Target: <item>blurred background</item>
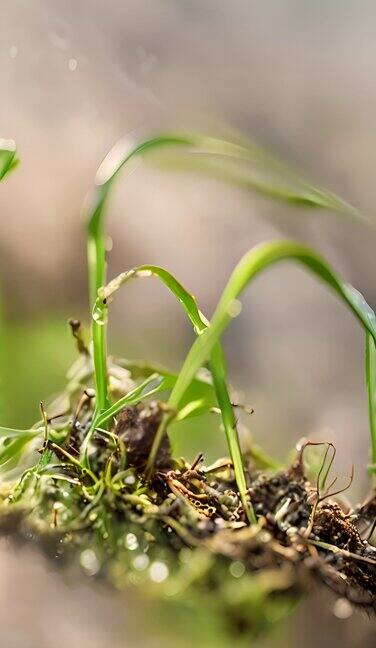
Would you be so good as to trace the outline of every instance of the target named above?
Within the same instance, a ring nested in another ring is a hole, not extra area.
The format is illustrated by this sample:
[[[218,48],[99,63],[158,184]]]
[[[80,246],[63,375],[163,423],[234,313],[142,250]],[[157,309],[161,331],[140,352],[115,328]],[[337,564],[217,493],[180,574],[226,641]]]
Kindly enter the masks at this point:
[[[213,2],[209,0],[79,0],[2,0],[0,30],[0,136],[16,140],[23,165],[0,187],[0,256],[1,308],[4,314],[0,412],[3,425],[28,426],[38,417],[38,402],[64,385],[64,375],[75,355],[65,321],[72,315],[88,320],[85,246],[82,207],[101,160],[118,139],[166,130],[195,129],[214,136],[233,131],[252,138],[292,163],[302,175],[338,193],[372,217],[376,209],[374,191],[376,160],[376,77],[375,4],[369,0],[315,0]],[[326,290],[298,267],[282,266],[260,277],[243,299],[243,311],[224,338],[231,380],[255,410],[249,425],[253,438],[281,460],[300,436],[331,440],[339,444],[337,471],[345,476],[355,462],[356,477],[351,496],[359,500],[367,493],[368,427],[363,371],[363,334],[355,320]],[[107,228],[114,245],[109,257],[109,277],[138,263],[163,264],[194,292],[202,310],[210,316],[234,264],[247,249],[268,238],[293,237],[313,245],[376,307],[376,236],[373,230],[340,217],[281,205],[202,176],[158,171],[141,164],[132,175],[119,181],[110,208]],[[125,357],[146,357],[178,369],[192,341],[192,332],[170,296],[155,282],[131,284],[112,306],[110,348]],[[186,428],[175,431],[177,447],[190,455],[202,449],[209,460],[225,450],[215,423],[208,419],[192,438]],[[370,646],[367,628],[348,645]]]

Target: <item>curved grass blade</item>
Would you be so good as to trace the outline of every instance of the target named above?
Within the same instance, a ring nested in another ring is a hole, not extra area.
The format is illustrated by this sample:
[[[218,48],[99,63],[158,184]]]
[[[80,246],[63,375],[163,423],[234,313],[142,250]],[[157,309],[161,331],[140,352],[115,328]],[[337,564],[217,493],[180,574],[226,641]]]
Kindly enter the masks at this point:
[[[257,246],[244,256],[234,270],[227,285],[224,290],[209,327],[194,343],[188,355],[171,396],[170,403],[171,407],[178,407],[182,393],[185,391],[185,383],[190,381],[190,374],[195,366],[201,366],[233,317],[234,302],[252,279],[269,266],[284,260],[293,260],[303,265],[317,276],[334,290],[352,311],[367,331],[376,339],[376,318],[370,307],[359,299],[359,293],[355,293],[352,287],[340,281],[327,263],[318,255],[306,246],[293,241],[273,241]]]
[[[182,402],[182,407],[187,409],[185,415],[181,417],[182,411],[179,412],[179,420],[196,416],[212,410],[217,403],[213,387],[212,375],[205,369],[204,371],[198,371],[190,386],[186,392]],[[142,360],[132,360],[116,358],[116,364],[131,371],[133,379],[146,378],[154,374],[158,374],[164,377],[169,377],[174,385],[177,379],[177,373],[172,372],[161,365],[157,363],[149,363]],[[193,402],[197,405],[189,412],[189,405]],[[201,406],[198,405],[200,400]]]
[[[16,438],[11,439],[8,443],[2,445],[0,452],[0,472],[3,472],[5,468],[8,470],[11,464],[12,467],[18,463],[19,459],[23,452],[26,446],[36,437],[32,436],[28,433],[20,435]]]
[[[103,232],[105,209],[111,187],[122,169],[137,158],[156,152],[161,154],[168,150],[182,153],[189,165],[199,170],[215,172],[232,182],[243,184],[268,196],[281,200],[356,215],[360,215],[356,209],[334,194],[303,180],[283,162],[279,160],[263,149],[250,142],[240,144],[195,133],[181,134],[168,133],[134,142],[130,140],[116,144],[106,157],[97,173],[97,188],[94,203],[88,215],[88,255],[91,303],[94,304],[98,288],[105,284],[105,248]],[[176,162],[176,156],[171,158]]]
[[[0,439],[13,439],[29,435],[31,439],[42,434],[44,432],[44,428],[33,428],[25,430],[21,429],[16,429],[4,427],[0,427]]]
[[[198,144],[187,153],[183,148],[175,153],[169,151],[162,154],[157,161],[161,165],[174,169],[201,171],[244,188],[253,190],[273,199],[303,206],[326,209],[368,220],[360,211],[335,194],[325,189],[315,186],[303,178],[285,162],[253,142],[248,140],[237,142],[197,135]]]
[[[91,305],[95,301],[98,289],[105,284],[105,244],[103,231],[105,210],[110,190],[121,169],[133,159],[142,156],[148,152],[168,146],[192,146],[192,138],[170,134],[166,134],[143,140],[129,147],[120,156],[116,146],[109,152],[99,169],[97,175],[97,189],[94,204],[88,215],[87,223],[88,233],[88,248],[89,282]]]
[[[255,523],[257,520],[252,507],[248,502],[246,494],[247,487],[244,472],[243,462],[235,417],[226,383],[226,374],[222,349],[218,342],[214,347],[210,355],[209,365],[213,380],[217,401],[220,408],[228,446],[234,468],[235,476],[242,502],[248,518],[251,523]],[[108,304],[117,290],[125,283],[131,279],[139,277],[147,277],[156,276],[173,293],[184,309],[197,335],[201,335],[208,326],[208,321],[198,308],[194,298],[173,275],[163,268],[153,265],[142,265],[120,275],[98,291],[98,297],[95,303],[94,310],[98,319],[105,321]],[[195,408],[189,410],[189,414],[204,410],[202,399],[195,403]]]
[[[22,456],[24,451],[30,442],[44,433],[44,429],[38,428],[23,430],[4,427],[0,427],[0,472],[3,476],[16,466]]]
[[[161,375],[154,373],[149,376],[140,384],[102,412],[97,414],[94,419],[90,429],[85,438],[81,447],[81,460],[84,465],[88,465],[87,455],[90,442],[95,429],[103,427],[124,408],[128,406],[136,405],[146,398],[172,389],[176,382],[178,376],[168,375]]]
[[[194,374],[197,370],[207,359],[237,310],[233,308],[242,292],[256,276],[268,267],[284,260],[292,260],[303,265],[331,288],[351,310],[375,342],[376,338],[376,319],[375,315],[362,296],[350,286],[342,282],[336,275],[324,259],[307,247],[294,241],[271,241],[255,247],[242,258],[233,272],[224,290],[209,326],[203,334],[197,338],[187,356],[175,385],[171,393],[168,405],[173,410],[178,410],[182,397]],[[149,459],[149,470],[153,466],[157,450],[169,419],[165,417],[155,438],[155,442],[151,451]],[[372,436],[373,455],[376,450]]]
[[[101,415],[95,420],[95,427],[101,427],[115,416],[125,407],[135,405],[145,398],[169,390],[171,390],[176,382],[177,377],[167,376],[162,376],[154,373],[139,385],[117,401],[111,406]]]

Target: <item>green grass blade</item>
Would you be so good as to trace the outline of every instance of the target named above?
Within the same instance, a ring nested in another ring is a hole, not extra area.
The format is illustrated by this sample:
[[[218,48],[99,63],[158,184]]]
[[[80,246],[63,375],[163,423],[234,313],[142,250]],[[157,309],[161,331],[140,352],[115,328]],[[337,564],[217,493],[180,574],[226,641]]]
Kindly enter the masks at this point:
[[[178,134],[167,133],[128,144],[122,152],[118,143],[108,154],[97,173],[97,189],[94,203],[88,215],[89,247],[97,252],[90,254],[91,302],[95,301],[97,289],[105,283],[103,258],[104,254],[103,231],[104,214],[110,190],[120,171],[136,158],[157,152],[161,160],[166,159],[166,153],[172,159],[174,166],[178,164],[177,151],[189,165],[200,170],[212,172],[217,171],[232,182],[243,184],[268,196],[290,202],[347,213],[358,214],[357,210],[331,192],[317,187],[303,179],[285,163],[281,161],[260,147],[249,141],[240,144],[195,133]]]
[[[208,325],[208,321],[199,310],[195,299],[174,276],[163,268],[153,265],[142,265],[120,275],[98,291],[98,296],[94,308],[94,313],[103,321],[107,320],[106,312],[109,302],[118,289],[132,278],[156,276],[174,295],[185,311],[197,335],[203,334]],[[210,356],[209,364],[214,384],[217,401],[220,408],[228,446],[240,495],[247,515],[251,522],[257,522],[253,509],[249,504],[246,494],[247,489],[245,480],[243,463],[235,416],[226,384],[226,375],[223,354],[219,343],[217,343]],[[202,403],[199,403],[198,411],[203,409]],[[152,457],[149,464],[152,465]]]
[[[88,449],[91,438],[95,428],[102,428],[125,407],[139,404],[143,400],[155,395],[170,391],[175,384],[178,375],[158,366],[153,366],[141,361],[120,361],[119,364],[128,368],[134,368],[137,374],[136,378],[144,377],[144,380],[136,387],[127,394],[118,400],[95,418],[89,432],[84,441],[81,451],[81,456],[84,464],[86,465],[85,457]],[[208,376],[202,375],[198,372],[184,396],[182,402],[183,409],[189,403],[195,401],[199,398],[201,402],[201,409],[197,408],[186,414],[185,418],[189,418],[208,411],[216,404],[212,383]]]
[[[0,439],[13,439],[28,435],[32,438],[36,437],[44,432],[44,428],[32,428],[27,430],[21,429],[16,429],[4,427],[0,427]]]
[[[161,374],[157,373],[149,374],[147,378],[129,393],[119,399],[99,416],[96,422],[96,426],[100,427],[118,414],[124,407],[137,404],[146,398],[167,391],[171,391],[177,380],[178,374],[166,371]],[[187,391],[182,405],[183,409],[179,414],[185,409],[185,415],[177,420],[181,420],[202,414],[211,410],[215,403],[213,388],[212,384],[205,378],[198,375],[195,377]],[[195,403],[195,407],[188,409],[192,403]]]
[[[196,333],[200,333],[206,329],[208,322],[204,316],[200,313],[195,299],[173,275],[160,266],[144,264],[119,275],[105,286],[99,289],[97,298],[94,309],[95,312],[100,312],[101,309],[106,310],[108,304],[118,289],[124,284],[132,279],[156,276],[174,295],[181,304],[192,324]],[[103,304],[104,300],[107,303]]]
[[[371,463],[370,470],[373,476],[373,481],[376,486],[376,349],[374,337],[367,331],[366,336],[366,341],[365,364],[368,399],[369,422],[371,437]]]
[[[192,143],[187,137],[172,135],[161,135],[148,139],[146,139],[129,148],[120,158],[112,163],[113,149],[108,155],[97,172],[97,189],[94,204],[88,215],[87,221],[88,235],[88,256],[90,293],[91,305],[95,301],[98,289],[105,284],[105,257],[104,226],[105,209],[107,205],[108,197],[113,184],[123,167],[134,158],[142,156],[148,152],[168,146],[188,146]],[[106,171],[109,166],[110,170]]]
[[[188,152],[182,149],[175,153],[171,151],[164,152],[156,162],[173,169],[189,169],[206,173],[244,188],[253,190],[270,198],[294,204],[330,210],[354,216],[362,219],[366,218],[361,212],[333,193],[325,189],[316,186],[306,180],[286,163],[248,139],[239,143],[195,134],[192,138],[197,140]]]
[[[260,245],[253,249],[243,257],[233,272],[224,290],[209,326],[203,334],[197,338],[187,356],[175,385],[171,393],[168,405],[174,410],[178,410],[184,393],[197,369],[207,360],[216,344],[233,317],[236,301],[242,292],[253,279],[264,270],[275,263],[285,260],[292,260],[303,265],[331,288],[351,310],[375,342],[376,338],[376,318],[373,312],[359,292],[341,281],[326,262],[317,254],[305,246],[293,241],[272,241]],[[155,440],[155,447],[151,449],[155,459],[156,450],[163,436],[167,421],[165,420],[158,433]],[[372,436],[372,456],[375,452],[374,440]]]
[[[220,409],[230,455],[233,464],[236,480],[243,506],[248,518],[249,522],[256,523],[257,519],[253,508],[252,501],[249,503],[246,495],[247,487],[244,472],[243,459],[237,429],[237,423],[227,387],[226,380],[226,372],[222,349],[218,341],[213,347],[210,357],[210,366],[217,398]],[[150,454],[152,458],[152,451]]]
[[[94,415],[93,421],[87,434],[82,444],[80,453],[81,462],[85,467],[89,467],[88,454],[89,446],[93,435],[96,428],[103,428],[115,416],[124,408],[128,406],[136,405],[146,398],[171,389],[176,382],[177,378],[170,375],[164,376],[156,373],[147,377],[143,382],[102,412],[99,412]]]
[[[4,427],[0,427],[0,473],[4,479],[5,474],[17,466],[21,458],[24,451],[27,447],[29,443],[37,437],[43,435],[44,429],[40,428],[24,429],[16,429]]]
[[[122,409],[139,403],[146,398],[168,390],[171,390],[176,382],[177,377],[167,376],[161,376],[157,374],[153,374],[123,397],[117,401],[98,417],[96,421],[96,427],[101,427],[119,413]]]
[[[106,336],[107,330],[106,323],[97,317],[94,310],[93,323],[93,358],[95,371],[96,391],[96,412],[98,415],[104,411],[109,406],[107,376],[107,347]]]
[[[19,160],[16,154],[16,148],[15,143],[11,140],[6,140],[0,139],[0,181],[18,165]]]
[[[0,450],[0,472],[2,472],[6,469],[9,470],[11,464],[12,468],[17,464],[22,453],[25,448],[31,441],[34,437],[28,433],[19,436],[11,440],[7,444],[3,444]]]
[[[198,414],[208,412],[217,404],[213,387],[213,383],[211,374],[205,370],[201,371],[199,370],[196,375],[189,388],[186,392],[182,402],[182,407],[187,407],[185,418],[189,418]],[[141,360],[128,360],[116,358],[116,363],[121,366],[131,371],[133,379],[147,378],[153,374],[158,374],[171,380],[171,384],[175,384],[178,374],[170,371],[163,366],[157,363],[152,364]],[[193,408],[191,413],[188,412],[188,407],[193,401],[197,404],[201,400],[201,406]]]
[[[170,399],[170,403],[172,407],[178,408],[181,397],[190,381],[190,374],[205,362],[213,347],[231,321],[234,302],[254,277],[272,264],[285,260],[293,260],[302,264],[332,288],[351,309],[366,330],[376,339],[376,318],[369,306],[359,300],[359,294],[346,284],[340,281],[330,267],[321,257],[305,246],[293,241],[272,241],[256,247],[243,257],[233,272],[220,300],[209,327],[194,343],[186,359]]]

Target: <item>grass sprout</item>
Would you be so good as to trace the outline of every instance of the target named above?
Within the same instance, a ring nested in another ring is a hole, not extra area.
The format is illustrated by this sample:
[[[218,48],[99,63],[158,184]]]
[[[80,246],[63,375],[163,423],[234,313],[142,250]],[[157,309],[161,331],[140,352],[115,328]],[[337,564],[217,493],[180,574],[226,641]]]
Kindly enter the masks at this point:
[[[106,322],[108,305],[114,294],[120,287],[131,279],[139,277],[157,277],[172,293],[182,306],[193,326],[195,332],[199,336],[207,329],[209,322],[198,308],[195,299],[172,274],[163,268],[153,265],[142,265],[120,275],[98,291],[98,297],[95,303],[93,313],[102,320]],[[237,429],[236,419],[226,383],[226,374],[223,353],[219,343],[214,346],[209,359],[209,366],[213,379],[215,393],[221,411],[223,424],[230,454],[233,463],[235,475],[241,498],[250,523],[256,523],[256,518],[252,506],[248,501],[246,493],[247,487],[245,478],[241,451]],[[204,399],[198,399],[192,409],[192,403],[185,406],[184,417],[180,416],[179,421],[186,417],[187,413],[191,414],[204,411]],[[178,412],[172,412],[171,416],[178,416]]]
[[[51,543],[54,557],[75,557],[88,575],[102,575],[117,587],[145,587],[169,600],[186,592],[190,607],[194,597],[201,596],[199,606],[204,609],[210,591],[210,606],[216,605],[221,618],[232,619],[231,630],[247,628],[254,636],[271,625],[270,621],[283,618],[306,590],[307,575],[312,572],[339,595],[370,610],[376,609],[376,549],[363,537],[374,530],[375,490],[362,506],[350,510],[341,506],[340,496],[352,483],[354,471],[341,489],[339,478],[331,476],[336,450],[331,442],[306,442],[288,468],[279,466],[250,440],[242,457],[234,408],[239,406],[231,401],[221,337],[231,321],[241,313],[241,295],[250,283],[267,268],[282,261],[296,262],[315,275],[353,312],[366,334],[366,372],[371,433],[371,470],[376,476],[376,317],[360,292],[342,281],[321,255],[297,241],[269,241],[250,250],[236,266],[209,321],[201,311],[193,295],[167,269],[154,265],[137,266],[106,283],[105,214],[112,188],[121,170],[131,170],[135,161],[142,159],[174,168],[195,169],[286,202],[335,211],[347,216],[362,217],[358,211],[337,197],[299,178],[293,170],[253,143],[224,141],[199,135],[167,134],[135,142],[122,143],[110,152],[98,171],[94,203],[87,216],[87,242],[92,333],[89,341],[79,320],[69,320],[79,357],[68,373],[66,390],[46,406],[40,404],[42,419],[26,431],[0,427],[0,471],[2,479],[0,524],[12,523],[15,533]],[[119,360],[107,354],[107,325],[109,306],[117,290],[134,278],[155,277],[170,291],[185,312],[197,336],[178,374],[146,361]],[[206,412],[220,413],[230,455],[205,466],[203,446],[192,463],[174,453],[168,434],[170,423],[190,419]],[[312,485],[306,473],[303,454],[309,444],[325,448]],[[13,143],[2,144],[0,151],[0,180],[18,163]]]
[[[117,145],[106,157],[97,174],[97,187],[94,203],[87,217],[89,286],[91,304],[96,303],[98,290],[106,284],[105,241],[104,222],[107,203],[112,186],[120,172],[136,159],[152,153],[183,153],[184,160],[199,170],[205,165],[208,172],[218,174],[230,181],[244,185],[272,197],[291,202],[357,215],[356,210],[336,196],[301,179],[287,166],[253,143],[235,143],[198,134],[164,134],[133,143],[129,141]],[[236,430],[236,419],[227,388],[223,353],[219,345],[212,350],[210,364],[214,385],[231,456],[234,463],[238,485],[243,501],[246,506],[245,491],[246,487],[238,438]],[[95,420],[102,415],[109,406],[107,376],[106,332],[102,313],[94,309],[93,324],[93,348],[97,398]],[[185,290],[183,304],[198,334],[204,331],[208,323],[198,311],[194,301]],[[170,274],[168,288],[177,290],[179,300],[179,289]],[[247,505],[249,519],[255,522],[255,516]],[[151,456],[148,466],[149,472],[156,457]],[[160,268],[159,279],[167,279]],[[85,440],[84,452],[88,447],[89,442]]]

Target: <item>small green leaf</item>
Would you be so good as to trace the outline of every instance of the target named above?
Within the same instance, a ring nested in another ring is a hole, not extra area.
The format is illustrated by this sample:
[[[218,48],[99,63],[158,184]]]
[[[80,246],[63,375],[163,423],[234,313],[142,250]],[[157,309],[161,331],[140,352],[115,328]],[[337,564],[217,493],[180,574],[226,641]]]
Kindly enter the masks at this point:
[[[11,440],[7,443],[3,443],[0,449],[0,471],[2,472],[4,468],[9,469],[9,464],[16,465],[25,448],[28,444],[34,437],[28,433],[22,435],[17,438]]]
[[[15,143],[11,140],[6,140],[0,139],[0,181],[18,165],[19,161],[18,157],[16,155],[16,150]]]
[[[33,428],[26,430],[9,428],[5,427],[0,427],[0,439],[9,439],[18,438],[29,435],[31,439],[42,434],[44,430],[41,428]]]

